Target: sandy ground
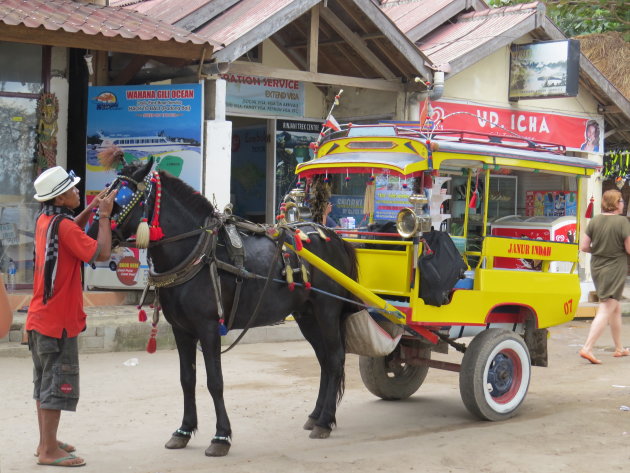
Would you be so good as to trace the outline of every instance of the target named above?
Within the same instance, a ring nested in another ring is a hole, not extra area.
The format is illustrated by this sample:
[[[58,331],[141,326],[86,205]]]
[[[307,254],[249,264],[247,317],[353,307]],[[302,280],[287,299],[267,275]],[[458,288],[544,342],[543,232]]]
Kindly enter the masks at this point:
[[[619,408],[630,405],[630,358],[613,359],[609,333],[600,340],[596,352],[605,362],[599,366],[589,365],[576,354],[587,333],[589,322],[575,321],[551,330],[549,368],[534,368],[528,395],[516,418],[500,423],[476,421],[466,410],[460,398],[457,373],[431,370],[422,388],[407,401],[389,402],[378,400],[364,388],[358,370],[358,357],[348,355],[346,392],[338,412],[338,427],[328,440],[311,440],[301,428],[314,403],[318,379],[318,367],[307,342],[241,345],[224,357],[225,397],[234,432],[233,445],[227,458],[207,458],[203,453],[214,433],[214,413],[204,378],[198,380],[199,431],[185,450],[165,450],[163,445],[179,425],[182,407],[176,351],[161,351],[153,355],[142,352],[81,355],[82,397],[77,413],[63,413],[59,438],[75,444],[89,464],[78,471],[86,473],[247,472],[432,472],[610,472],[626,470],[630,467],[630,412]],[[38,434],[31,392],[31,361],[27,358],[0,358],[0,472],[57,471],[51,467],[37,466],[33,455]],[[630,319],[624,322],[624,340],[630,345]],[[439,359],[459,361],[458,354],[436,355]],[[137,366],[124,366],[130,358],[138,358]]]

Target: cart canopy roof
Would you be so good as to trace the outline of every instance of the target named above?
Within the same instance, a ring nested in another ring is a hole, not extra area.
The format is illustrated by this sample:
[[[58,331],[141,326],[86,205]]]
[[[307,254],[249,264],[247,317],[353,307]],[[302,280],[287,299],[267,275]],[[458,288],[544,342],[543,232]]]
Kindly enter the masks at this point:
[[[317,150],[317,157],[310,161],[299,164],[295,172],[302,177],[327,173],[363,173],[386,172],[406,177],[413,177],[427,170],[441,170],[488,167],[540,171],[552,173],[590,176],[599,168],[598,164],[585,158],[566,156],[564,147],[549,143],[533,142],[521,137],[502,137],[456,130],[444,130],[428,133],[392,125],[349,125],[340,131],[327,135]]]

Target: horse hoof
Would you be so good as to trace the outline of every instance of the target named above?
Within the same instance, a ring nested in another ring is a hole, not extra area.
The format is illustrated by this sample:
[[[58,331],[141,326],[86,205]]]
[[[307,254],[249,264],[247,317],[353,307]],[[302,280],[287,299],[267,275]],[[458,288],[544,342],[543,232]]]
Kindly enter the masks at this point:
[[[315,419],[309,417],[303,427],[304,430],[307,430],[312,431],[315,426]]]
[[[165,448],[170,449],[182,449],[186,447],[190,439],[190,437],[189,437],[172,436],[170,440],[165,444]]]
[[[230,449],[230,444],[225,443],[221,442],[210,443],[209,447],[205,451],[205,455],[211,457],[217,457],[226,456]]]
[[[312,430],[309,436],[312,439],[324,439],[329,438],[331,431],[331,429],[324,428],[320,426],[315,425]]]

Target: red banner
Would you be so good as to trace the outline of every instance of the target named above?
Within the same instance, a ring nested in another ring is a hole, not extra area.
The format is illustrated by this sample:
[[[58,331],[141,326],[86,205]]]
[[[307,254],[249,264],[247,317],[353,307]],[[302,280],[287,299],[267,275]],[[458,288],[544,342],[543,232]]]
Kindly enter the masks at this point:
[[[541,141],[564,145],[569,150],[586,150],[592,152],[603,152],[603,124],[600,119],[594,120],[571,116],[483,106],[440,101],[432,102],[433,112],[430,118],[436,123],[436,129],[463,130],[507,137],[516,135],[535,141]]]

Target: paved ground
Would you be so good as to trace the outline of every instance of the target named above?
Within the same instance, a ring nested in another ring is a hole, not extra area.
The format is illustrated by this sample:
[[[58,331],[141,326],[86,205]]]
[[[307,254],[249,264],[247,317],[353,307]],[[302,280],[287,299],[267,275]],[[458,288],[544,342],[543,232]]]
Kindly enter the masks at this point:
[[[576,354],[588,331],[589,321],[575,321],[551,329],[549,368],[534,368],[529,393],[517,417],[502,423],[478,422],[466,411],[459,396],[457,373],[431,370],[422,388],[407,401],[387,402],[376,399],[363,386],[358,373],[358,357],[348,356],[346,392],[338,412],[338,426],[329,440],[310,440],[301,427],[313,406],[318,380],[318,369],[310,347],[304,342],[242,344],[224,356],[225,397],[234,432],[234,443],[228,458],[205,458],[204,451],[213,435],[214,415],[204,381],[202,359],[198,356],[198,381],[199,431],[184,451],[169,451],[162,446],[179,425],[182,408],[177,356],[173,350],[162,350],[151,356],[144,351],[81,354],[82,396],[78,412],[62,416],[60,438],[75,444],[88,463],[83,473],[130,473],[211,472],[231,473],[390,472],[579,473],[627,471],[630,460],[630,412],[622,409],[630,404],[630,357],[619,359],[611,357],[610,336],[605,334],[595,351],[605,362],[601,366],[589,365]],[[1,473],[42,472],[55,469],[36,466],[33,454],[38,438],[30,381],[31,363],[27,357],[0,357],[0,400],[0,469]],[[624,318],[624,340],[630,345],[630,318]],[[457,353],[435,356],[448,361],[460,361]]]

